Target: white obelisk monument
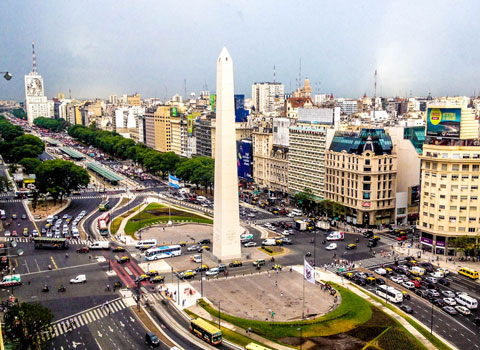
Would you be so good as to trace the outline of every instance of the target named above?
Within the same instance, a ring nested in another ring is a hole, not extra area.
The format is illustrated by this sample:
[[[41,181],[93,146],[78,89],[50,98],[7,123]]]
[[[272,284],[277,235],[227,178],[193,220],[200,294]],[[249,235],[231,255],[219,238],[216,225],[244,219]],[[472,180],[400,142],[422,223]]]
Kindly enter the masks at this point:
[[[217,61],[216,108],[215,169],[214,190],[214,222],[213,245],[213,254],[221,261],[240,258],[241,252],[240,235],[242,231],[240,226],[239,219],[238,183],[237,170],[236,143],[234,95],[233,62],[226,48],[224,46]]]

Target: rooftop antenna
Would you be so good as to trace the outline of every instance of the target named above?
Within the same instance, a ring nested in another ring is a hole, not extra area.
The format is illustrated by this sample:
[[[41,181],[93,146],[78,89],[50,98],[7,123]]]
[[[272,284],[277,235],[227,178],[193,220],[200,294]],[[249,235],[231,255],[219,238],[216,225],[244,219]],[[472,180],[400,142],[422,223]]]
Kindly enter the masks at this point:
[[[298,84],[298,88],[302,87],[301,86],[301,57],[299,60],[299,71]]]
[[[71,89],[69,89],[69,99],[71,99]]]
[[[186,102],[187,98],[187,81],[188,80],[184,79],[184,99]]]
[[[32,52],[33,66],[33,70],[32,72],[36,74],[37,74],[37,69],[36,58],[34,45],[34,41],[32,41]]]
[[[275,65],[273,65],[273,83],[277,82],[276,81],[276,74]]]

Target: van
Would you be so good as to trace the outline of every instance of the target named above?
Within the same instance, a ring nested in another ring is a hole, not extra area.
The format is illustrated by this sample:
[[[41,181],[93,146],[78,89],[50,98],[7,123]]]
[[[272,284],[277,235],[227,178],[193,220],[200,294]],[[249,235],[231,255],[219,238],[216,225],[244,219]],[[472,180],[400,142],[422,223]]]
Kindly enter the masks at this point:
[[[301,210],[297,209],[293,209],[292,211],[291,209],[291,213],[295,216],[302,216],[303,214]]]
[[[410,271],[412,274],[417,275],[423,276],[425,273],[425,269],[417,266],[413,266]]]
[[[465,276],[475,280],[479,278],[479,272],[475,270],[469,268],[463,267],[458,270],[458,273]]]
[[[89,245],[89,249],[110,249],[109,242],[107,241],[94,241]]]
[[[332,231],[327,237],[326,239],[327,241],[340,240],[344,240],[344,232],[340,231]]]
[[[478,303],[476,299],[465,294],[461,294],[456,296],[455,300],[457,303],[457,304],[468,307],[470,309],[477,309],[478,305]]]
[[[276,244],[276,239],[270,238],[268,238],[263,241],[262,242],[262,246],[275,246]]]
[[[157,245],[157,243],[156,239],[150,239],[146,240],[142,240],[136,243],[136,248],[139,249],[147,247],[152,247]]]
[[[49,224],[52,224],[54,219],[53,215],[49,215],[47,218],[46,222]]]
[[[72,228],[71,233],[72,233],[72,237],[77,238],[79,237],[79,232],[77,228]]]

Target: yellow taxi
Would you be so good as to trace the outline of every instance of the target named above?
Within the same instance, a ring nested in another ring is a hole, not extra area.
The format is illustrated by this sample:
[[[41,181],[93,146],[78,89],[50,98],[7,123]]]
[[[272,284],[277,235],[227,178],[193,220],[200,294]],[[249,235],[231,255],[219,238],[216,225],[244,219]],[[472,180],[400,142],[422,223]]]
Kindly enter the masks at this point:
[[[179,241],[181,242],[176,243],[182,247],[186,246],[187,244],[187,242],[183,241]]]
[[[345,275],[346,278],[351,279],[353,276],[353,272],[347,272]]]
[[[154,270],[149,270],[151,271],[147,271],[146,274],[147,275],[150,277],[153,277],[158,275],[158,271]]]
[[[281,271],[282,269],[282,265],[276,264],[273,266],[272,265],[272,270],[278,271],[276,270]]]
[[[367,277],[366,282],[368,284],[375,284],[376,282],[376,278],[374,277]]]
[[[210,251],[210,247],[208,245],[204,245],[203,247],[202,245],[202,249],[209,251]]]
[[[392,268],[386,267],[385,269],[387,272],[387,274],[392,274],[393,272]]]
[[[165,279],[165,277],[163,276],[156,276],[150,279],[150,283],[163,283]]]

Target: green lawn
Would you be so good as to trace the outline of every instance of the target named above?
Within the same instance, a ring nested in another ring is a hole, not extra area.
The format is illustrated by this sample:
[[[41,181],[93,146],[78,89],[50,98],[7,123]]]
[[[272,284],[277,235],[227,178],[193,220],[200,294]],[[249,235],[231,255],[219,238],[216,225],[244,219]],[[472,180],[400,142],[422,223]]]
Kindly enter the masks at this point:
[[[132,236],[140,229],[161,222],[165,223],[170,220],[173,222],[191,222],[212,224],[213,220],[182,210],[176,207],[171,207],[169,211],[169,207],[158,203],[151,203],[141,212],[129,219],[125,227],[125,233]]]
[[[401,316],[408,322],[420,333],[434,345],[437,349],[442,350],[451,350],[451,348],[444,343],[438,338],[432,334],[426,329],[412,318],[407,315],[401,311],[396,307],[390,304],[386,304],[383,300],[370,293],[364,290],[360,290],[370,296],[370,297]]]
[[[134,208],[133,208],[119,216],[114,219],[111,224],[110,227],[111,234],[114,235],[116,234],[121,224],[122,220],[135,212],[140,207],[136,207]]]

